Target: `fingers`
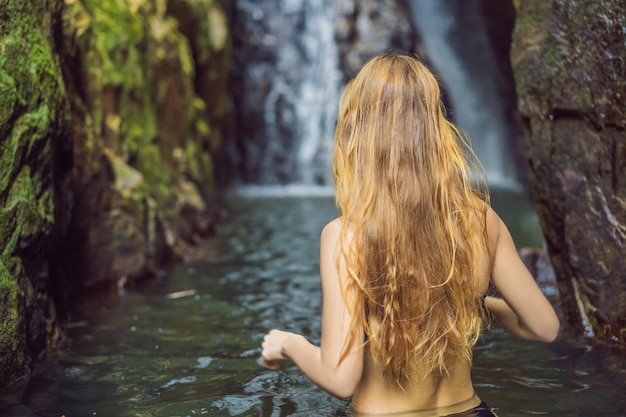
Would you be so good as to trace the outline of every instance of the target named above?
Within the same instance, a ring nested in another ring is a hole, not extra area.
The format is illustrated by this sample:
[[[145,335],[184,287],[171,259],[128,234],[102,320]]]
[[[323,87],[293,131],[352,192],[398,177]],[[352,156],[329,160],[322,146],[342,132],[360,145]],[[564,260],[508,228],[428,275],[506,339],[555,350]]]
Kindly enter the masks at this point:
[[[281,352],[281,340],[279,340],[280,332],[276,330],[272,330],[264,336],[262,344],[261,343],[262,351],[260,361],[263,366],[269,369],[278,370],[280,366],[278,361],[284,358]]]
[[[279,370],[280,368],[278,361],[268,360],[261,356],[260,360],[262,365],[266,368],[268,369],[275,370]]]

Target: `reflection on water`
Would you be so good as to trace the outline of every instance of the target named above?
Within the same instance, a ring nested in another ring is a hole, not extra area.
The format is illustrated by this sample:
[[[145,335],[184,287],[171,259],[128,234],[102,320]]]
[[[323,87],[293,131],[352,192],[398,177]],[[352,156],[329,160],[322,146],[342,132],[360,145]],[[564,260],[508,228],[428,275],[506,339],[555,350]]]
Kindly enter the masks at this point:
[[[0,415],[67,417],[98,416],[336,416],[349,411],[348,403],[331,398],[313,385],[288,363],[280,372],[268,371],[258,365],[260,337],[273,326],[302,333],[315,343],[319,341],[321,305],[318,270],[318,242],[322,226],[336,215],[332,199],[323,195],[312,197],[232,197],[228,203],[230,218],[221,226],[209,260],[170,269],[165,277],[140,288],[128,288],[122,296],[101,293],[78,304],[68,331],[70,346],[38,366],[22,398],[0,397]],[[561,340],[549,345],[516,341],[498,329],[486,333],[476,351],[474,378],[478,394],[502,416],[550,415],[555,416],[626,416],[626,397],[623,393],[626,369],[623,355],[591,347],[582,340]],[[524,199],[514,193],[494,193],[493,204],[511,228],[518,245],[541,245],[541,238],[537,222]]]

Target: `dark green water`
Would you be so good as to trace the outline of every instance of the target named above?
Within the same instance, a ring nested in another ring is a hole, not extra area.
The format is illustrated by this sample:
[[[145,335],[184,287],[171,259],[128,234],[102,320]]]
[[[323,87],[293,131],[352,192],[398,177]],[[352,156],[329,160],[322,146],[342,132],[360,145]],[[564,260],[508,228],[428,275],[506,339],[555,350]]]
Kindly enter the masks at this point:
[[[329,197],[232,197],[228,203],[229,218],[221,227],[208,260],[170,269],[165,276],[139,288],[127,288],[123,294],[98,294],[79,303],[67,331],[69,346],[36,367],[21,398],[10,395],[0,398],[0,415],[65,417],[110,416],[336,416],[348,409],[348,405],[318,390],[291,365],[278,372],[267,371],[257,364],[260,340],[267,330],[274,327],[301,332],[314,342],[319,342],[321,302],[318,269],[318,249],[320,229],[335,216],[333,201]],[[496,329],[486,332],[475,354],[474,381],[479,395],[501,416],[626,416],[626,359],[623,353],[597,348],[581,339],[563,337],[549,345],[519,341]],[[493,205],[509,226],[518,246],[541,246],[541,235],[537,221],[524,197],[513,192],[499,192],[493,194]]]

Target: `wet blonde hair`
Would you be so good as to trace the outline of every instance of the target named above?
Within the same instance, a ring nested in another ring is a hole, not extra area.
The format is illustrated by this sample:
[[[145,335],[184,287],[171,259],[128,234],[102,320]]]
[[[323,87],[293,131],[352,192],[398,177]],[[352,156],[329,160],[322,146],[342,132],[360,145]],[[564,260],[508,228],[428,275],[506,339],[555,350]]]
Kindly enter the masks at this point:
[[[341,258],[345,259],[348,275],[344,290],[344,298],[352,315],[352,328],[363,326],[372,357],[382,367],[384,376],[393,378],[400,385],[417,375],[447,372],[450,361],[464,358],[471,360],[472,350],[481,330],[483,317],[482,294],[477,278],[487,249],[485,222],[488,194],[482,170],[462,133],[445,118],[438,82],[430,71],[414,57],[396,54],[386,54],[372,58],[348,85],[341,98],[333,155],[333,171],[337,206],[342,216]]]

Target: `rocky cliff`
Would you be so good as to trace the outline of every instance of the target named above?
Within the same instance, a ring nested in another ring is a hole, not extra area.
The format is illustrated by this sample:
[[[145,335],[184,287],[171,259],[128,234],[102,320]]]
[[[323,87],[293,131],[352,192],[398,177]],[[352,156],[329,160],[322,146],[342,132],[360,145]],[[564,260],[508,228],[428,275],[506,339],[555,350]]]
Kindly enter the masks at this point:
[[[626,199],[626,29],[625,6],[623,0],[557,0],[551,1],[517,1],[517,21],[513,38],[512,60],[519,98],[519,108],[524,121],[527,154],[530,163],[532,191],[560,288],[568,321],[588,334],[606,340],[626,344]]]
[[[133,1],[61,0],[38,2],[0,1],[0,50],[0,161],[0,239],[2,250],[0,261],[0,385],[6,384],[27,373],[30,359],[58,340],[57,311],[64,307],[69,290],[89,286],[116,286],[156,272],[171,259],[185,260],[194,257],[212,232],[217,211],[214,201],[213,155],[221,143],[221,128],[227,108],[226,91],[230,48],[229,33],[222,9],[214,0],[141,0]]]

